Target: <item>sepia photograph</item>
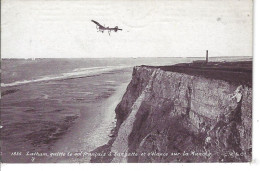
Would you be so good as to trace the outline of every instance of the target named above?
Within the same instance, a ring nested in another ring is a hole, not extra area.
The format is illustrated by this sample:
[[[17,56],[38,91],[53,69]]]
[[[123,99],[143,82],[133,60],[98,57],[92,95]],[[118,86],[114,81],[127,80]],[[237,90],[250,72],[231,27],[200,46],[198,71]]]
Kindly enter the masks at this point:
[[[252,85],[253,55],[253,0],[132,0],[1,0],[1,81],[0,128],[0,162],[4,164],[9,163],[249,163],[253,161],[252,155],[253,97]]]

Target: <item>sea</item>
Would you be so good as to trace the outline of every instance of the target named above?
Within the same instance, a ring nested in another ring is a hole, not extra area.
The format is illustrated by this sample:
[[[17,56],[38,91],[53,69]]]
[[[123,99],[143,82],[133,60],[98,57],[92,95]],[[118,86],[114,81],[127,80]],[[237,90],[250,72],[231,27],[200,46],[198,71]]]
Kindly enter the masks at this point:
[[[98,147],[104,145],[110,140],[111,131],[115,126],[116,122],[115,115],[115,107],[120,101],[131,79],[132,71],[134,66],[143,65],[171,65],[179,63],[191,62],[197,58],[77,58],[69,59],[1,59],[1,122],[0,126],[1,150],[1,162],[8,163],[29,163],[33,162],[37,163],[54,162],[89,162],[89,153]]]

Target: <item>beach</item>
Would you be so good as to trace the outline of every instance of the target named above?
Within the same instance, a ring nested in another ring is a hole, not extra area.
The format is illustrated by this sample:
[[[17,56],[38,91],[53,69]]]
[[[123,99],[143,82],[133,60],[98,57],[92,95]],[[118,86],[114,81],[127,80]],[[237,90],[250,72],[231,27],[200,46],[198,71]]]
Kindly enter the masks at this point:
[[[73,129],[70,133],[69,133],[62,139],[58,142],[56,144],[52,151],[54,152],[77,153],[89,153],[96,148],[105,144],[110,140],[111,132],[116,124],[115,113],[115,109],[117,105],[120,101],[126,89],[127,84],[123,84],[115,88],[116,89],[115,93],[108,98],[89,107],[83,108],[81,111],[82,115],[81,119]],[[84,155],[86,156],[70,157],[65,157],[45,158],[50,161],[68,163],[71,162],[89,162],[90,156]]]

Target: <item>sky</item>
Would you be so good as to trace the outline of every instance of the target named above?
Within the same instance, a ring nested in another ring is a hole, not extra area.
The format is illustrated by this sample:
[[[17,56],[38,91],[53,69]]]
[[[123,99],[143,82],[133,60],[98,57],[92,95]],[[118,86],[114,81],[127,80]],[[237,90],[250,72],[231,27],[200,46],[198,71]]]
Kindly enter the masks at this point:
[[[2,0],[1,11],[1,58],[71,58],[110,57],[199,57],[205,56],[205,51],[209,49],[209,56],[252,56],[252,0],[159,0],[65,0]],[[112,32],[111,34],[98,32],[95,25],[91,20],[95,20],[106,26],[113,27],[117,26],[124,31]]]

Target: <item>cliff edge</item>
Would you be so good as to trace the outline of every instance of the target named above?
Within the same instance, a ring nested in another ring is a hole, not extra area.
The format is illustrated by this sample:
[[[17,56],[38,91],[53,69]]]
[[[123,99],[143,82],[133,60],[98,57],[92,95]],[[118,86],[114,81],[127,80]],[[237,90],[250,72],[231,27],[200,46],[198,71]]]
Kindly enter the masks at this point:
[[[252,72],[252,62],[239,62],[235,63],[219,63],[199,64],[195,63],[161,67],[141,66],[134,67],[131,81],[121,101],[116,108],[117,125],[113,132],[113,138],[106,145],[92,151],[98,153],[106,153],[106,156],[92,158],[90,162],[250,162],[252,158]]]

